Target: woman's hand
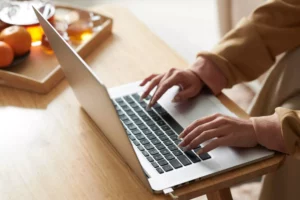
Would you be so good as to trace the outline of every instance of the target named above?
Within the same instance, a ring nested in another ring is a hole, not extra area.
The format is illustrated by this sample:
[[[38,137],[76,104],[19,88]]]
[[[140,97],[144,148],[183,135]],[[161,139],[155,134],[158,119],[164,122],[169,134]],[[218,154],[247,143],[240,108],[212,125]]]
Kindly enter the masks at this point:
[[[178,102],[186,100],[197,95],[201,90],[203,86],[203,82],[201,80],[193,71],[189,69],[183,70],[172,68],[167,72],[163,74],[155,74],[151,75],[142,81],[141,85],[139,86],[143,86],[150,82],[147,88],[144,92],[141,97],[142,99],[148,96],[151,91],[156,87],[157,87],[155,92],[148,106],[150,107],[154,105],[158,100],[167,90],[176,85],[178,85],[182,90],[174,97],[173,101]]]
[[[222,115],[220,114],[216,114],[198,120],[194,122],[183,131],[183,132],[178,136],[184,140],[179,144],[180,147],[184,147],[186,151],[196,148],[201,144],[206,141],[213,139],[200,150],[199,154],[210,151],[220,146],[246,147],[252,147],[258,144],[255,131],[253,124],[251,120],[240,119]]]

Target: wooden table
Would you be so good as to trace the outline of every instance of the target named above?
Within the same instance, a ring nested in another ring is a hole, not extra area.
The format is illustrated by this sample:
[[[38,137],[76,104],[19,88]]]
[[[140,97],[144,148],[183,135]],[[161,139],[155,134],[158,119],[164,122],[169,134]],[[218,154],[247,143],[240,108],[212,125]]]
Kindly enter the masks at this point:
[[[0,199],[23,200],[35,199],[39,200],[86,199],[166,199],[165,195],[154,195],[143,186],[138,179],[112,147],[99,129],[80,107],[66,80],[64,80],[54,89],[46,95],[42,95],[0,86]],[[94,9],[112,16],[115,20],[114,34],[110,37],[89,56],[87,61],[96,73],[107,86],[111,87],[142,79],[148,74],[165,72],[169,67],[183,68],[187,67],[187,63],[151,32],[129,12],[126,9],[114,6],[106,6]],[[283,156],[277,155],[271,159],[216,176],[175,190],[174,194],[183,199],[188,199],[204,194],[208,194],[209,199],[231,199],[229,187],[235,184],[270,172],[276,169],[283,160]],[[222,94],[218,98],[230,109],[242,117],[247,117],[246,113]]]

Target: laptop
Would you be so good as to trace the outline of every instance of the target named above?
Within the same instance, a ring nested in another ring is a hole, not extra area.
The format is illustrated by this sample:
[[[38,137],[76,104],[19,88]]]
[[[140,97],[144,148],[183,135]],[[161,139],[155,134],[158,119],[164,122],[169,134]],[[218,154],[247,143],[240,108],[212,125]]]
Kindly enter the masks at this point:
[[[198,156],[196,153],[201,146],[196,149],[187,152],[183,151],[177,146],[180,141],[177,136],[192,122],[202,117],[216,113],[222,113],[228,115],[234,116],[231,112],[224,107],[213,94],[205,93],[201,94],[185,103],[170,103],[177,92],[177,88],[174,87],[167,91],[159,101],[151,109],[147,109],[147,105],[151,97],[140,101],[140,96],[143,89],[139,86],[139,82],[132,83],[109,89],[104,85],[80,56],[63,39],[47,20],[42,16],[38,10],[34,9],[38,19],[52,47],[70,85],[81,106],[102,131],[109,141],[122,157],[132,170],[150,191],[157,193],[172,191],[173,188],[198,180],[211,177],[215,175],[235,168],[253,163],[270,157],[275,153],[262,147],[248,148],[240,148],[220,147],[208,153],[205,153]]]

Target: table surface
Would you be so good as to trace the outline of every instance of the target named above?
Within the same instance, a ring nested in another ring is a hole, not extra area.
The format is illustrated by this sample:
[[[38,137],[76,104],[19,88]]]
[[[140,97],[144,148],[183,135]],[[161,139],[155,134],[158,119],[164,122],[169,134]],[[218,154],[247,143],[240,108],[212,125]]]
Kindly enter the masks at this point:
[[[66,199],[165,199],[165,195],[154,195],[146,189],[109,143],[99,129],[81,108],[66,80],[64,80],[47,95],[42,95],[0,86],[0,199],[22,200],[33,199],[43,200]],[[114,33],[86,59],[88,63],[99,77],[108,87],[112,87],[142,79],[148,74],[165,72],[169,67],[183,68],[187,67],[187,63],[151,32],[129,12],[124,8],[113,6],[106,6],[93,9],[114,18]],[[174,192],[183,198],[188,198],[214,191],[268,172],[276,169],[284,157],[279,155],[271,159],[255,164],[180,188]],[[229,108],[240,116],[248,117],[243,111],[222,94],[218,98]]]

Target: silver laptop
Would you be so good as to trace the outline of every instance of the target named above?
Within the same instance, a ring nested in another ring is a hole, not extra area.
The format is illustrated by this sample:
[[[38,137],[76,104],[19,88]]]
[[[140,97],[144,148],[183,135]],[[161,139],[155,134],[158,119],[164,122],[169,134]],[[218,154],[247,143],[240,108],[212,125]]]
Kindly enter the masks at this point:
[[[197,180],[209,177],[219,173],[233,169],[237,167],[252,163],[272,156],[273,152],[260,147],[248,149],[237,149],[226,147],[220,147],[208,153],[197,156],[194,150],[187,152],[182,151],[177,145],[180,141],[177,137],[179,133],[193,121],[202,117],[216,113],[221,113],[233,116],[213,95],[204,93],[193,99],[185,103],[180,104],[170,103],[177,91],[176,87],[169,90],[158,102],[152,109],[148,110],[146,108],[149,98],[143,101],[139,101],[142,90],[139,86],[139,82],[124,85],[107,90],[105,86],[91,70],[91,69],[80,57],[63,39],[45,18],[36,10],[35,11],[37,16],[63,70],[68,81],[81,105],[86,112],[103,132],[110,142],[149,190],[157,193],[170,190],[175,187]]]

